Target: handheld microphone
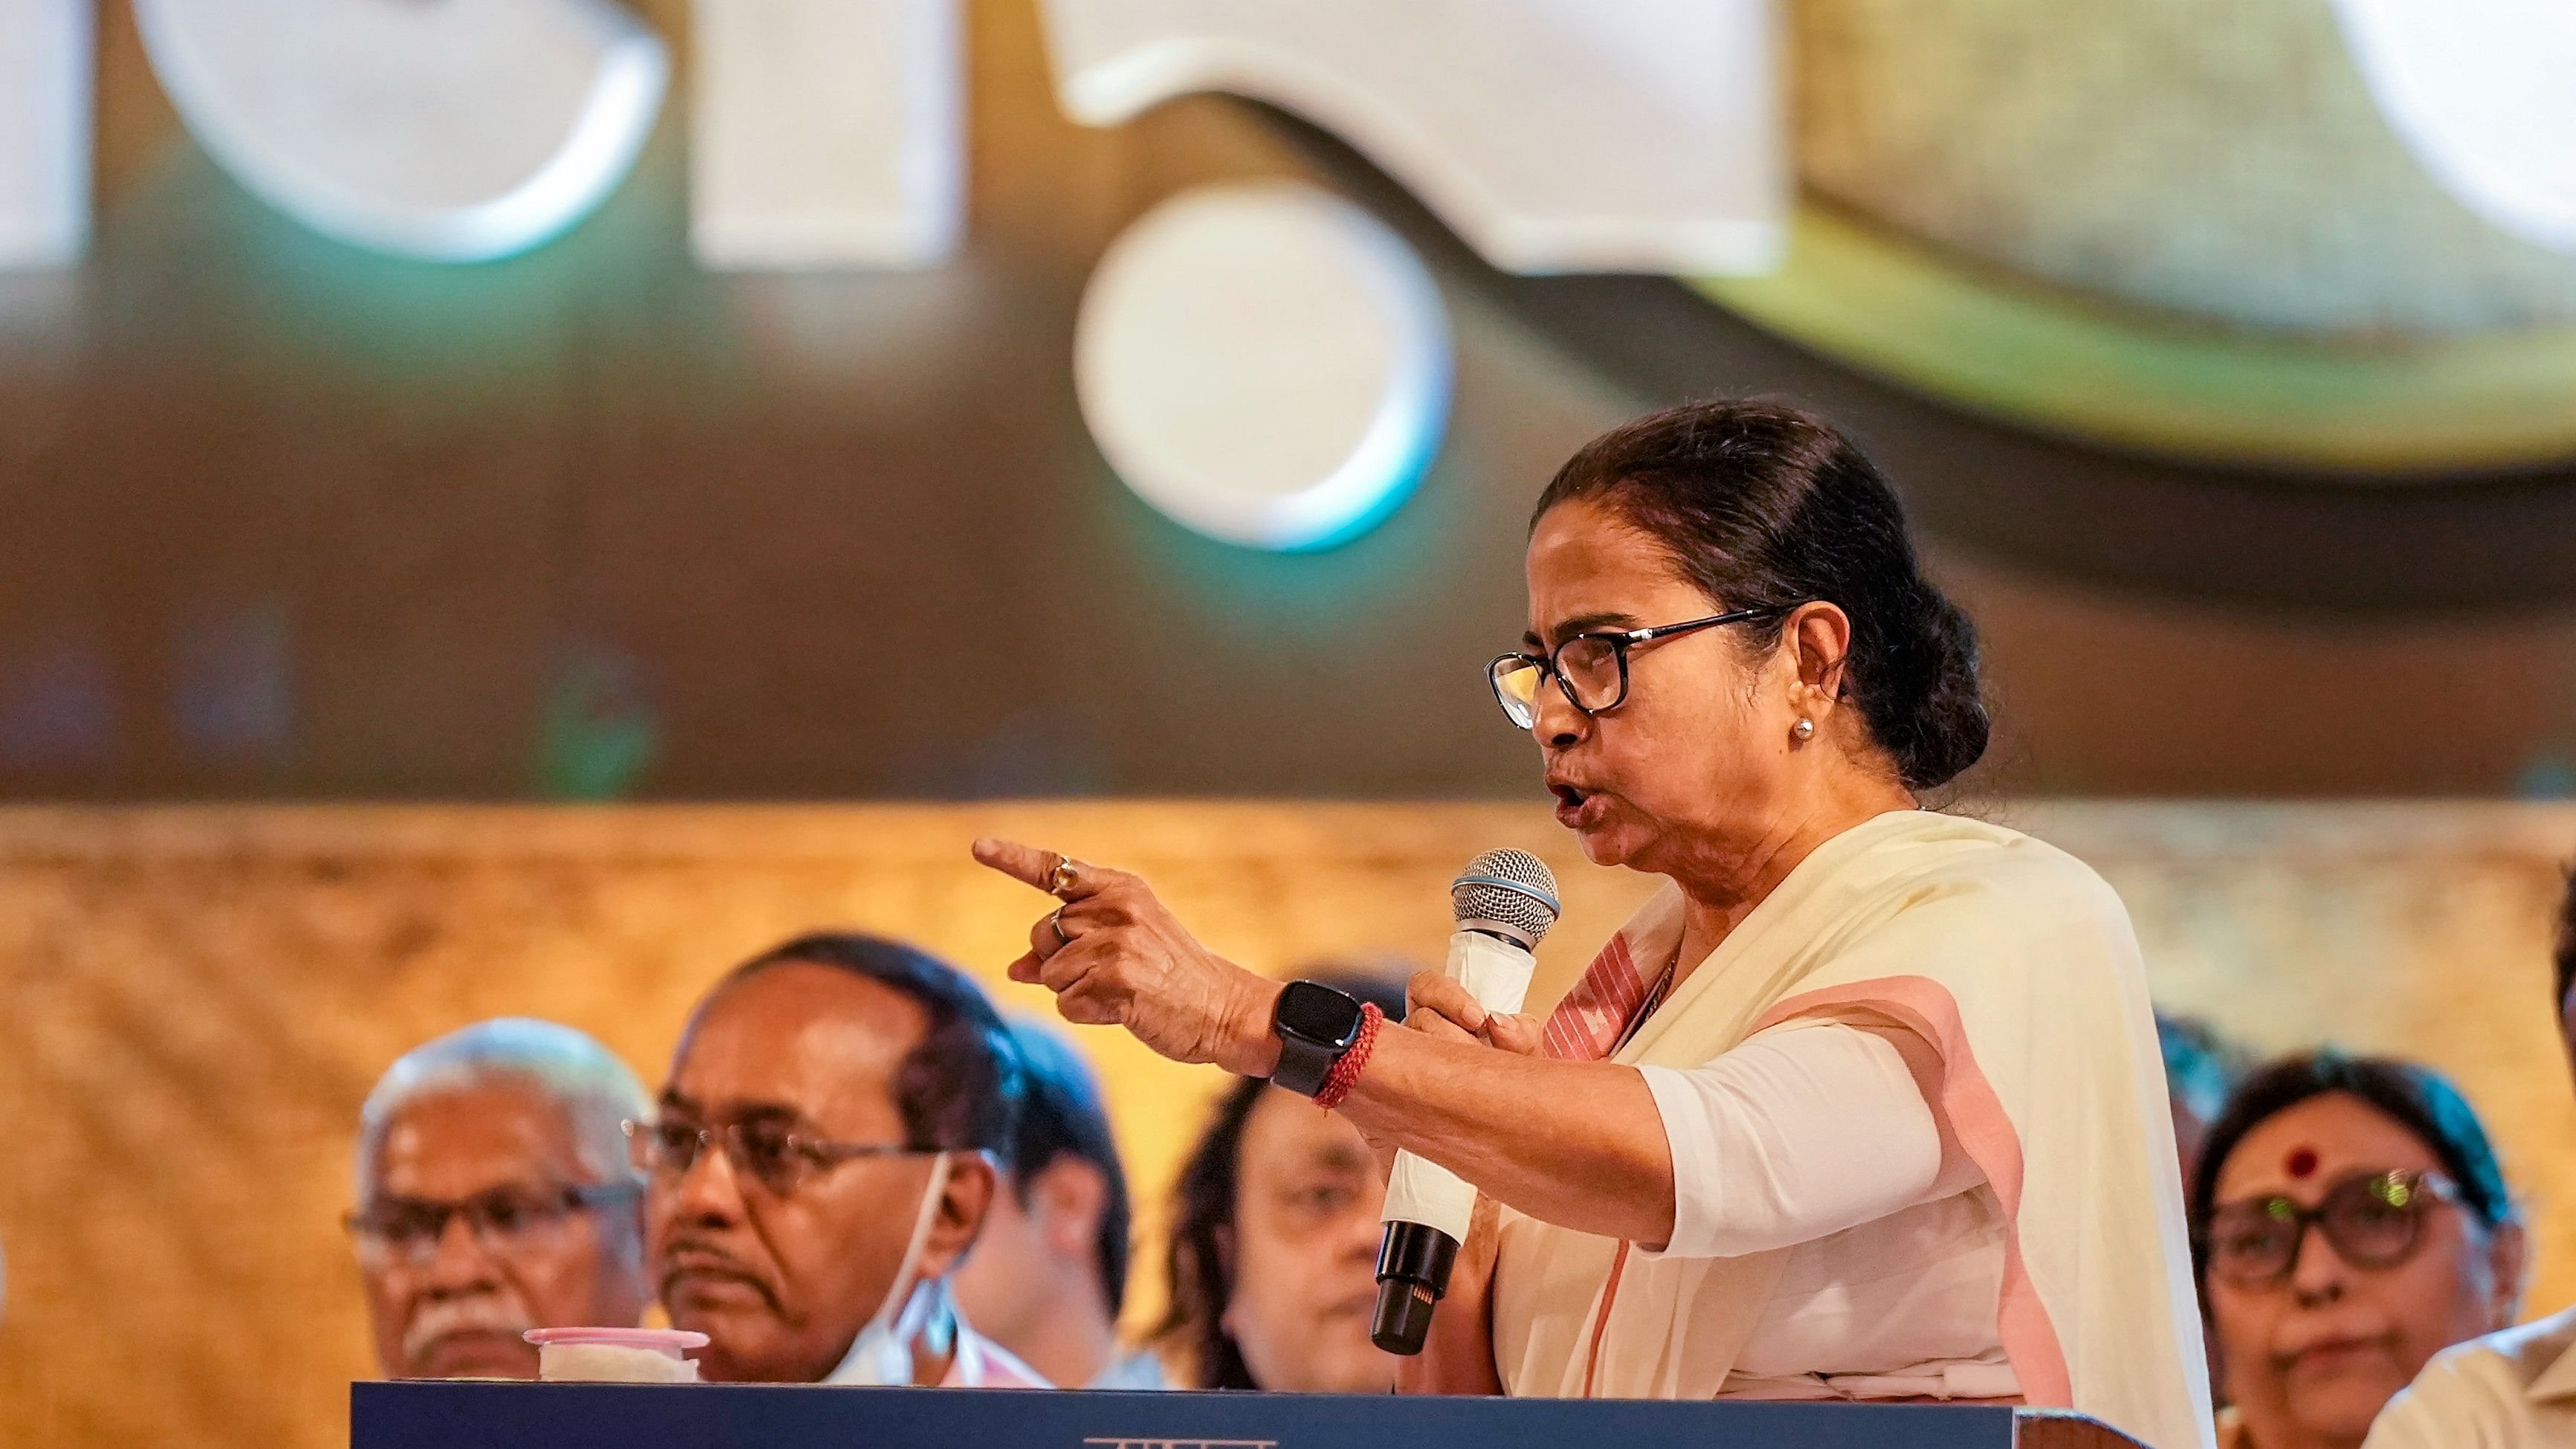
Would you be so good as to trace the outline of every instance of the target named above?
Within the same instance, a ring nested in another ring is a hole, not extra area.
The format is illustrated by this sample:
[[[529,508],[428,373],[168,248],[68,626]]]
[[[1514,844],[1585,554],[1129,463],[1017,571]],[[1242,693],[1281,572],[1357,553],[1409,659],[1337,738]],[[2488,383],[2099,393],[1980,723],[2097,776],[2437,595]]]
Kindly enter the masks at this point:
[[[1468,1233],[1477,1190],[1445,1169],[1405,1151],[1396,1157],[1385,1202],[1385,1230],[1376,1270],[1379,1291],[1370,1338],[1381,1350],[1413,1356],[1422,1350],[1438,1299],[1444,1297],[1458,1248]],[[1444,974],[1462,983],[1489,1012],[1515,1013],[1521,1010],[1535,964],[1533,951],[1561,913],[1556,884],[1545,864],[1523,850],[1493,850],[1477,856],[1451,885],[1453,911],[1458,927],[1451,940]]]

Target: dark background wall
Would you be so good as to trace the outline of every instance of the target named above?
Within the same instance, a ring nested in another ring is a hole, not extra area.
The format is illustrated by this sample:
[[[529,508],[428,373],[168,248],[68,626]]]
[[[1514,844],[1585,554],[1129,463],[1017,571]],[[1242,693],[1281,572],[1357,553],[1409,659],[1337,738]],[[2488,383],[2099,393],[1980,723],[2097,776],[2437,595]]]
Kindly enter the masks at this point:
[[[1564,452],[1631,411],[1710,391],[1788,391],[1849,421],[1909,487],[1937,567],[1985,626],[2005,734],[1980,786],[2030,792],[2206,794],[2576,794],[2576,484],[2551,476],[2383,486],[2181,469],[1997,428],[1874,383],[1762,334],[1659,279],[1523,280],[1490,274],[1350,154],[1288,119],[1214,97],[1174,104],[1119,132],[1084,131],[1057,114],[1027,0],[972,6],[972,235],[955,264],[916,274],[785,277],[701,273],[686,255],[683,8],[642,5],[682,50],[672,108],[642,169],[595,217],[551,248],[493,267],[425,268],[341,248],[264,209],[200,154],[159,96],[122,5],[103,5],[98,226],[87,266],[64,276],[0,276],[0,796],[27,798],[671,796],[712,797],[1136,794],[1509,795],[1530,788],[1529,748],[1492,711],[1478,665],[1521,630],[1518,550],[1527,503]],[[1152,202],[1196,180],[1302,174],[1366,197],[1430,254],[1449,294],[1461,372],[1448,444],[1420,494],[1374,534],[1318,557],[1257,556],[1198,539],[1157,517],[1106,472],[1076,415],[1068,364],[1079,287],[1107,240]]]

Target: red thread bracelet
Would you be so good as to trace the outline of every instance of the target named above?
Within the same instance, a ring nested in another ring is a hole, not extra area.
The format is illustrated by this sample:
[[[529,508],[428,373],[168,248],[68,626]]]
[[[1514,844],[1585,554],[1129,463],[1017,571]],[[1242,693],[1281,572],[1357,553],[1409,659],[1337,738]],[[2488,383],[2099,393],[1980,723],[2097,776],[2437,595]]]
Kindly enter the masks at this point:
[[[1358,1035],[1352,1046],[1334,1063],[1322,1087],[1312,1098],[1321,1109],[1330,1110],[1338,1107],[1354,1087],[1372,1052],[1384,1019],[1382,1010],[1373,1003],[1362,1003],[1363,1021]]]

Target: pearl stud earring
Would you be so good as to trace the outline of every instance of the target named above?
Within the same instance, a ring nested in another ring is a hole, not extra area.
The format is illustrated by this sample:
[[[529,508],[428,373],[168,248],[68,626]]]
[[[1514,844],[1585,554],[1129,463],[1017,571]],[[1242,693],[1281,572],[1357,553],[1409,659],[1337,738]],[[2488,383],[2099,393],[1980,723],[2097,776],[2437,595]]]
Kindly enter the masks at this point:
[[[1795,722],[1791,732],[1794,738],[1801,742],[1809,741],[1815,733],[1815,725],[1811,719],[1802,717]]]

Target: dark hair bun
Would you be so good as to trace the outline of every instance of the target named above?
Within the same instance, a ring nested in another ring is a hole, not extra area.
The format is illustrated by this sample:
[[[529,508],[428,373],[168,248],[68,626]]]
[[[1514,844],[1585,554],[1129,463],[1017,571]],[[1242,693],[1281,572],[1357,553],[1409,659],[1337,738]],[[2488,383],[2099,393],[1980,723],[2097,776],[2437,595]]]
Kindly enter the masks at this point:
[[[1830,601],[1849,614],[1854,632],[1844,688],[1908,788],[1921,793],[1947,783],[1975,764],[1987,749],[1992,726],[1979,683],[1977,631],[1963,612],[1922,575],[1897,493],[1871,461],[1833,426],[1800,408],[1765,400],[1715,400],[1679,406],[1634,420],[1590,442],[1563,466],[1539,501],[1532,523],[1560,502],[1595,496],[1659,540],[1685,576],[1725,608]]]
[[[1905,785],[1919,792],[1945,784],[1977,763],[1990,743],[1991,719],[1982,694],[1978,665],[1978,641],[1973,624],[1953,602],[1926,583],[1910,600],[1904,616],[1886,620],[1887,653],[1876,671],[1880,688],[1871,691],[1869,671],[1859,677],[1861,705],[1874,733],[1897,760]]]

